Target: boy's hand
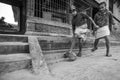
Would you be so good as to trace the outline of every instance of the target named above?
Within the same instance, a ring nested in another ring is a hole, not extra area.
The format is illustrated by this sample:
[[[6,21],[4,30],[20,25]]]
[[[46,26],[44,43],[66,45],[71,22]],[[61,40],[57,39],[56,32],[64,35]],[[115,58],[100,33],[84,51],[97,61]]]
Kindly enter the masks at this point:
[[[100,27],[97,25],[94,27],[98,29]]]
[[[97,24],[94,28],[94,32],[95,31],[100,28],[99,27]]]

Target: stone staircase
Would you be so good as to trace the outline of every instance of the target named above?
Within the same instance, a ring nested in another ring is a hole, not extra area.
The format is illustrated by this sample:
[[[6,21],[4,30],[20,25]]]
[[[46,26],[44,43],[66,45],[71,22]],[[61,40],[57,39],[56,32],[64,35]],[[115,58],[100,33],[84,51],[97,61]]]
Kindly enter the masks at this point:
[[[42,36],[38,36],[36,37],[34,36],[30,37],[26,35],[6,35],[0,34],[0,74],[5,72],[9,72],[13,71],[27,68],[27,69],[32,66],[34,68],[36,68],[35,71],[39,71],[37,70],[42,68],[40,68],[41,65],[44,65],[43,69],[47,69],[47,68],[46,61],[48,65],[58,62],[66,60],[67,59],[63,58],[64,53],[69,49],[71,44],[70,41],[71,38],[63,37]],[[93,40],[93,38],[89,38],[84,45],[83,54],[84,55],[86,55],[88,49],[89,50],[93,45],[94,38]],[[111,39],[112,41],[112,46],[120,45],[120,42],[117,41],[117,42]],[[78,44],[76,44],[76,49],[75,47],[74,52],[77,52],[78,50]],[[100,47],[104,46],[104,44],[102,41],[99,45]],[[37,42],[37,38],[38,40],[40,42]],[[45,57],[45,62],[44,60]],[[40,47],[39,45],[40,43]],[[38,67],[36,67],[37,65]],[[31,65],[32,64],[34,65]]]
[[[4,34],[0,34],[0,74],[4,74],[5,73],[14,71],[24,69],[28,69],[32,70],[33,73],[38,74],[41,72],[43,73],[47,73],[48,75],[49,71],[49,70],[46,63],[45,58],[42,52],[41,47],[39,44],[37,36],[20,35],[12,35]]]
[[[30,64],[31,56],[30,58],[29,50],[28,37],[26,36],[21,36],[5,35],[0,35],[0,74],[3,73],[9,72],[21,69],[27,68]]]

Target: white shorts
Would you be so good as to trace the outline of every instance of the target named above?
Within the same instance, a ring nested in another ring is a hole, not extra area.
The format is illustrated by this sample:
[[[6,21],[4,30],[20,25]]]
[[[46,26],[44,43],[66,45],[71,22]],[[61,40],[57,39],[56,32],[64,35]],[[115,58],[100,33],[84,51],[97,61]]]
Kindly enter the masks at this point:
[[[86,37],[86,33],[89,32],[89,29],[87,29],[87,24],[84,24],[84,25],[76,27],[75,31],[75,35],[76,35],[80,38],[81,38],[85,39]]]

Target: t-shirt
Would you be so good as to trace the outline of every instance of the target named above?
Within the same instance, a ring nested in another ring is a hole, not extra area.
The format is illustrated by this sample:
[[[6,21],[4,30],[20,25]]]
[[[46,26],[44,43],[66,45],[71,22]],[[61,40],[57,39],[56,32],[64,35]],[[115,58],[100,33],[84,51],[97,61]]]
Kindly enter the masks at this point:
[[[100,27],[107,26],[105,25],[109,25],[109,17],[113,15],[112,14],[110,11],[106,10],[104,12],[100,11],[97,12],[99,13],[96,13],[94,20],[96,24]],[[113,20],[112,21],[113,23]]]
[[[75,28],[84,24],[88,22],[87,21],[86,19],[89,19],[88,15],[87,15],[83,13],[78,13],[77,15],[73,17],[72,22],[72,27],[74,32]]]

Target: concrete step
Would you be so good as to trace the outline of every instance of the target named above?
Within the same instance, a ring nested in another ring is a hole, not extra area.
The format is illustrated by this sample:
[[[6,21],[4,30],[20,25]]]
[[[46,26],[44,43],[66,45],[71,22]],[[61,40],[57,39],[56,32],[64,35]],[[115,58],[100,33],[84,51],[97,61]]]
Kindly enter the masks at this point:
[[[0,74],[6,73],[17,70],[24,69],[30,67],[31,62],[31,58],[30,54],[26,53],[16,53],[16,54],[2,55],[0,55]]]
[[[58,63],[59,62],[68,60],[68,58],[64,58],[64,54],[70,49],[65,49],[63,50],[53,50],[47,51],[43,51],[43,53],[45,57],[45,59],[48,65],[53,65],[51,64]],[[92,47],[90,48],[83,48],[82,51],[82,57],[86,57],[92,55],[90,54],[94,54],[95,53],[91,52]],[[97,47],[100,48],[97,50],[102,49],[106,49],[105,46],[101,46]],[[78,53],[79,51],[79,49],[74,49],[73,52]],[[111,46],[111,50],[112,49],[116,47],[118,46]],[[102,52],[105,53],[105,51]],[[119,43],[119,45],[120,45],[120,44]]]
[[[0,42],[8,42],[6,41],[11,42],[28,42],[28,37],[27,36],[17,35],[12,35],[0,34]]]
[[[0,42],[0,54],[9,54],[22,53],[29,53],[29,44],[28,43],[18,42]]]
[[[59,62],[66,60],[68,58],[64,58],[64,54],[70,49],[65,49],[63,50],[53,50],[47,51],[43,51],[43,53],[45,57],[45,59],[48,65],[49,65]],[[77,53],[78,51],[78,49],[75,49],[72,51]],[[85,51],[85,50],[86,49],[82,50]],[[84,55],[84,54],[83,53],[83,55]]]
[[[0,55],[0,62],[9,62],[18,61],[27,60],[31,59],[31,57],[29,53],[15,53],[17,54],[12,54],[4,55]]]

